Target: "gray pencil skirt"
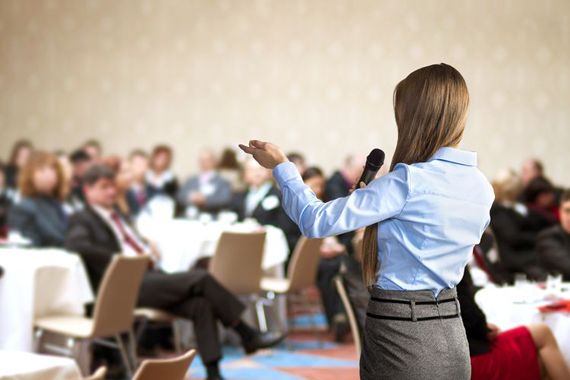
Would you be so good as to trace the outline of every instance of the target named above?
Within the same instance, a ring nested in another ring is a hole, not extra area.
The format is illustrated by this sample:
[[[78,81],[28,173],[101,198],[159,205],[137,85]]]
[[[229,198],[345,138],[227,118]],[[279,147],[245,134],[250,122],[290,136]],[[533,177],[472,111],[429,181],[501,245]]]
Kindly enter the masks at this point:
[[[362,380],[404,379],[441,380],[470,380],[471,370],[468,344],[460,313],[460,306],[455,289],[445,289],[435,298],[431,291],[393,291],[373,288],[367,311],[362,353],[360,361],[360,375]]]

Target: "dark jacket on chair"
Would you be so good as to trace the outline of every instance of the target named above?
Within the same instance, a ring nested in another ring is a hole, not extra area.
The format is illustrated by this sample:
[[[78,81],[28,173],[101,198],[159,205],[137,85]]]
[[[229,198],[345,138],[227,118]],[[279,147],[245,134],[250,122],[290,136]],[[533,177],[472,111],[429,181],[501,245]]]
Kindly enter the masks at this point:
[[[31,240],[33,246],[40,247],[63,247],[67,222],[67,216],[64,210],[62,203],[56,199],[45,197],[31,197],[24,198],[12,206],[9,213],[8,222],[8,228],[13,231],[17,231],[26,238]]]

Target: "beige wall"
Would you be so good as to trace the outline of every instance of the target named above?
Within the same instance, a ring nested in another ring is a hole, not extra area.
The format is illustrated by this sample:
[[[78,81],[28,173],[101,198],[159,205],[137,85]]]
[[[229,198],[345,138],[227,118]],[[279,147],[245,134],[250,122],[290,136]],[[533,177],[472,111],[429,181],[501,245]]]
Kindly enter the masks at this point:
[[[0,0],[0,151],[4,156],[15,138],[27,137],[46,148],[71,148],[91,136],[102,140],[108,152],[125,153],[135,147],[147,148],[158,142],[168,142],[176,148],[176,169],[184,175],[194,168],[195,153],[202,145],[235,145],[252,137],[273,140],[285,148],[304,151],[311,160],[330,170],[352,151],[366,152],[372,147],[381,147],[391,155],[396,139],[391,103],[394,84],[415,68],[444,60],[463,72],[471,92],[472,104],[464,147],[480,152],[480,166],[489,177],[505,166],[517,166],[524,157],[531,155],[542,157],[552,178],[569,185],[568,167],[570,163],[570,2],[566,0],[380,1],[340,0],[249,1],[239,0],[200,1],[34,0]]]

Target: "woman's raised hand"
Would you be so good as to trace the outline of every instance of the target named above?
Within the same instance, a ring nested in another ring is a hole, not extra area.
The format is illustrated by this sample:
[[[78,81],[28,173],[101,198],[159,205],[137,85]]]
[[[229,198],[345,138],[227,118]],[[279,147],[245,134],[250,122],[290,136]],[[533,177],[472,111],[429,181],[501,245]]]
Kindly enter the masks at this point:
[[[255,160],[262,166],[268,169],[272,169],[281,163],[288,161],[286,155],[282,152],[280,148],[275,145],[270,143],[257,140],[249,140],[249,146],[247,146],[239,143],[239,147],[245,152],[252,155]]]

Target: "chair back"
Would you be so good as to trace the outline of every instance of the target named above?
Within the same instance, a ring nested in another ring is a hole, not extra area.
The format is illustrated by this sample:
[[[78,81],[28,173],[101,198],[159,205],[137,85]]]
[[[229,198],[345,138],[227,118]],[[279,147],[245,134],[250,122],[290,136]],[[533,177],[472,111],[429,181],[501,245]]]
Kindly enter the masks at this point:
[[[134,311],[142,278],[149,264],[149,258],[144,256],[128,257],[121,255],[114,255],[112,260],[105,273],[98,293],[93,316],[94,321],[93,336],[101,337],[112,336],[122,332],[130,331],[134,317]]]
[[[343,280],[341,275],[335,275],[334,280],[335,286],[340,297],[342,303],[346,312],[348,318],[351,331],[354,340],[357,353],[357,357],[361,357],[360,356],[362,349],[362,332],[359,326],[353,304],[351,302]]]
[[[265,244],[266,232],[241,233],[233,232],[223,232],[218,242],[217,248],[214,257],[211,259],[209,269],[212,275],[223,285],[234,294],[239,295],[246,295],[260,292],[260,283],[262,275],[262,262]]]
[[[321,256],[320,250],[323,239],[319,238],[315,239],[309,239],[303,236],[302,236],[296,245],[288,268],[289,292],[296,292],[306,288],[315,284],[319,264]]]
[[[182,380],[186,379],[186,375],[191,364],[196,354],[196,350],[191,350],[180,356],[169,359],[152,359],[144,360],[132,379],[134,380]]]
[[[105,380],[105,379],[107,372],[107,368],[103,366],[98,368],[95,373],[94,373],[90,376],[83,379],[84,380]]]

